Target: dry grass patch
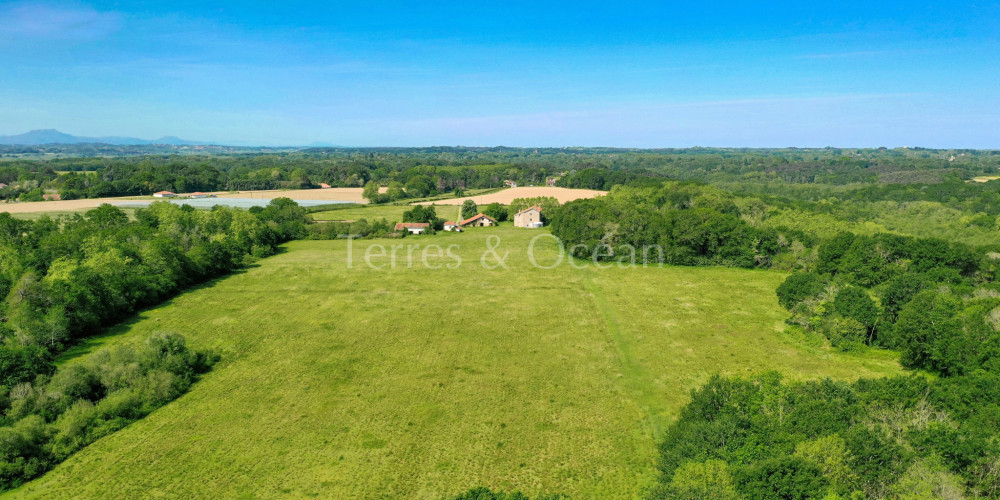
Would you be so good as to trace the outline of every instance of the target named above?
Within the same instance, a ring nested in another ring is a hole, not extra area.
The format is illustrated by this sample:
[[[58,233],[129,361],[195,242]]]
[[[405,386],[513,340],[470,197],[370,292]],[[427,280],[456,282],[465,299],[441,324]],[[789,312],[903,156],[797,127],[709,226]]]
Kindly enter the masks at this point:
[[[436,204],[460,205],[466,200],[471,199],[479,205],[484,205],[492,203],[499,203],[508,206],[514,199],[523,198],[546,197],[553,197],[564,203],[578,199],[587,199],[606,194],[608,192],[585,189],[573,189],[557,187],[515,187],[484,195],[472,196],[420,203],[425,205]]]

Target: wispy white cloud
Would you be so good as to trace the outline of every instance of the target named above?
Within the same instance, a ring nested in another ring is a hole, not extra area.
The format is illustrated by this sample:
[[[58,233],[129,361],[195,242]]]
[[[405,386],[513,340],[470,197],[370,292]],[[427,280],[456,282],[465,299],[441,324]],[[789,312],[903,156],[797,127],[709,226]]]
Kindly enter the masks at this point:
[[[50,39],[89,40],[98,39],[115,32],[121,27],[122,17],[119,13],[98,11],[90,7],[81,5],[62,5],[50,3],[26,2],[19,2],[0,7],[0,38],[27,39]]]

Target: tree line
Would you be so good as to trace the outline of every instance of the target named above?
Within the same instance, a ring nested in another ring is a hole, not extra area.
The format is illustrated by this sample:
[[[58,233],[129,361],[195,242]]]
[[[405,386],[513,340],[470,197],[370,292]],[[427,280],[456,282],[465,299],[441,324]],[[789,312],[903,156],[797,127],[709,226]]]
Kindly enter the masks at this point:
[[[770,266],[773,258],[782,250],[782,241],[777,230],[752,226],[731,195],[707,186],[687,182],[658,181],[626,186],[617,186],[606,196],[569,202],[562,206],[551,224],[552,234],[559,238],[575,257],[589,259],[684,265],[719,265],[749,268]]]
[[[136,211],[134,220],[120,209],[106,204],[85,214],[52,219],[46,216],[36,221],[14,219],[7,213],[0,213],[0,297],[5,297],[0,304],[0,392],[53,370],[52,359],[69,344],[118,321],[137,310],[159,302],[185,288],[242,267],[254,259],[271,255],[279,243],[306,235],[306,211],[288,199],[276,199],[267,207],[248,211],[218,206],[209,212],[159,201]]]
[[[0,199],[15,199],[36,189],[59,194],[65,199],[148,194],[162,189],[177,192],[318,187],[321,182],[336,187],[362,187],[370,182],[413,197],[470,189],[503,187],[504,181],[540,185],[557,178],[557,185],[605,190],[643,177],[662,177],[720,184],[767,186],[848,186],[858,184],[931,184],[993,173],[1000,169],[1000,155],[994,151],[901,149],[728,149],[704,148],[647,150],[600,148],[350,148],[291,150],[233,150],[208,148],[209,154],[191,154],[187,149],[156,146],[138,157],[124,151],[110,150],[99,155],[50,159],[4,159],[0,165],[0,182],[9,186],[0,190]],[[68,146],[70,154],[83,154]]]
[[[308,235],[306,211],[291,200],[278,198],[265,207],[242,210],[218,206],[208,212],[160,201],[135,212],[134,219],[118,208],[106,204],[88,212],[54,220],[46,216],[36,221],[13,219],[7,212],[0,215],[0,324],[0,488],[11,488],[39,475],[84,446],[129,424],[183,393],[217,359],[212,353],[189,351],[182,336],[170,333],[155,334],[140,348],[125,346],[102,351],[81,361],[57,367],[52,360],[74,341],[95,333],[143,307],[153,305],[187,287],[227,273],[273,253],[279,243]]]

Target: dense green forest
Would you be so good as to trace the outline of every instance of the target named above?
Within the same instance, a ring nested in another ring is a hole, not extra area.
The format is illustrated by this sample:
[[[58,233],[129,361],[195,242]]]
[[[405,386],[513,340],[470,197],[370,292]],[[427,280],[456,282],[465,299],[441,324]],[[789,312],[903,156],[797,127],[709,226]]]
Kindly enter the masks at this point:
[[[785,384],[779,376],[767,374],[748,379],[715,378],[694,393],[678,422],[669,429],[661,447],[661,483],[650,492],[649,498],[693,499],[780,498],[910,498],[914,499],[978,497],[995,498],[1000,492],[998,430],[1000,426],[1000,381],[995,373],[981,372],[971,376],[930,381],[918,376],[865,380],[849,383],[826,380]]]
[[[647,150],[595,148],[325,148],[297,150],[218,148],[197,149],[165,146],[125,146],[93,151],[87,145],[34,147],[51,156],[25,158],[0,148],[0,199],[38,200],[46,193],[60,194],[63,199],[106,196],[145,195],[162,189],[177,192],[318,187],[321,182],[336,187],[361,187],[370,182],[396,190],[387,198],[420,197],[462,189],[502,187],[505,180],[524,185],[542,185],[551,180],[564,187],[604,189],[645,177],[662,177],[711,183],[730,189],[783,192],[786,186],[830,186],[850,188],[884,184],[931,184],[997,173],[1000,168],[1000,152],[971,150],[881,149],[722,149],[706,148]]]
[[[657,183],[643,182],[641,186],[615,187],[609,195],[600,198],[572,201],[561,208],[551,225],[553,234],[560,238],[575,257],[634,263],[667,263],[677,265],[722,265],[736,267],[770,267],[772,259],[781,251],[780,234],[775,229],[754,227],[742,216],[753,217],[753,212],[765,208],[750,205],[741,211],[731,195],[703,185],[675,182]]]

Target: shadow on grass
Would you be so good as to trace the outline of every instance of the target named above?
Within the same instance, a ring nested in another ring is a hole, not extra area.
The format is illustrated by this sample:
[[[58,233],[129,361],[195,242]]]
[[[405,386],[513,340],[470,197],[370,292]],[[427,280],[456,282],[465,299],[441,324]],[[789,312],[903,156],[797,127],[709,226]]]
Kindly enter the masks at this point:
[[[260,267],[260,263],[252,263],[229,273],[179,290],[162,301],[145,307],[114,324],[103,328],[97,333],[78,340],[55,358],[54,363],[59,366],[92,353],[110,343],[113,339],[130,332],[135,325],[149,318],[148,312],[157,309],[171,305],[178,296],[212,288],[226,279],[246,273],[253,269]],[[274,255],[280,255],[288,251],[284,244],[275,249]]]

